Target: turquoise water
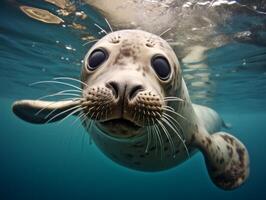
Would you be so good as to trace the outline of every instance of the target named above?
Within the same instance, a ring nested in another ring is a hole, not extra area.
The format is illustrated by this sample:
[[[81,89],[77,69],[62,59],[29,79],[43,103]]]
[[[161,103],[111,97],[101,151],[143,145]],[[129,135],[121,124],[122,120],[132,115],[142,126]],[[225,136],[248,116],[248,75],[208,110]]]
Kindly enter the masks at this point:
[[[237,190],[226,192],[215,187],[209,178],[202,155],[198,153],[189,160],[177,167],[166,171],[153,173],[144,173],[128,169],[118,165],[107,158],[98,150],[94,144],[90,144],[89,137],[78,122],[73,125],[74,117],[61,123],[39,126],[26,123],[15,117],[11,111],[11,103],[16,99],[36,98],[63,89],[58,86],[48,86],[30,87],[29,84],[41,80],[48,80],[54,77],[63,76],[79,77],[81,61],[89,46],[82,46],[85,42],[80,39],[85,32],[67,27],[42,23],[28,17],[18,9],[19,4],[24,4],[43,8],[55,13],[56,7],[41,1],[11,1],[5,0],[0,3],[0,95],[1,102],[0,130],[0,199],[133,199],[249,199],[253,198],[264,199],[266,194],[265,188],[266,166],[265,146],[266,138],[266,32],[266,17],[262,15],[256,16],[250,13],[236,13],[230,23],[220,27],[224,33],[232,33],[252,29],[255,38],[239,41],[235,40],[216,48],[212,48],[207,51],[207,58],[203,61],[209,65],[208,69],[190,69],[188,65],[183,67],[185,77],[192,76],[186,80],[193,100],[216,109],[232,127],[229,131],[242,141],[246,146],[249,152],[251,161],[251,173],[247,182]],[[79,5],[89,16],[86,22],[91,35],[99,37],[93,24],[97,23],[104,27],[108,28],[99,14],[93,11],[87,5]],[[66,17],[66,24],[78,19]],[[201,73],[209,73],[208,78],[201,79]],[[195,82],[203,83],[195,86]]]

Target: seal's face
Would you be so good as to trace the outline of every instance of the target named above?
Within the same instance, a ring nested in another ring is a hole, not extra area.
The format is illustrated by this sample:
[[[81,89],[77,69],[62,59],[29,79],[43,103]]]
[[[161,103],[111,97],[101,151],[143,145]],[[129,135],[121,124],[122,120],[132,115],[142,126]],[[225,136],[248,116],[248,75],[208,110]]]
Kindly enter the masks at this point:
[[[170,46],[164,40],[157,36],[143,31],[133,30],[123,30],[109,34],[97,42],[90,50],[85,57],[81,80],[86,84],[82,85],[84,99],[82,103],[85,108],[83,112],[86,114],[87,119],[85,125],[91,120],[95,121],[97,127],[107,134],[116,137],[130,137],[142,134],[147,126],[157,123],[161,117],[166,105],[165,97],[170,96],[176,96],[177,89],[181,82],[180,68],[176,57]]]

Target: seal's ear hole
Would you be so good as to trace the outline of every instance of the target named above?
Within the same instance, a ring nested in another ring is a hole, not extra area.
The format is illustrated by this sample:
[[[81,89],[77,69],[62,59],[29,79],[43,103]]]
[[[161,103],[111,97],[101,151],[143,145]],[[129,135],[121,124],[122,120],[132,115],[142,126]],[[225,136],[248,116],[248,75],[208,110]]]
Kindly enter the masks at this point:
[[[106,60],[107,60],[108,56],[108,55],[107,51],[101,48],[102,49],[95,49],[90,55],[88,59],[87,65],[88,69],[92,71],[96,69]]]
[[[171,69],[170,65],[168,61],[164,56],[160,55],[158,55],[154,56],[151,60],[151,65],[156,73],[160,79],[165,81],[165,80],[169,79],[171,73]]]

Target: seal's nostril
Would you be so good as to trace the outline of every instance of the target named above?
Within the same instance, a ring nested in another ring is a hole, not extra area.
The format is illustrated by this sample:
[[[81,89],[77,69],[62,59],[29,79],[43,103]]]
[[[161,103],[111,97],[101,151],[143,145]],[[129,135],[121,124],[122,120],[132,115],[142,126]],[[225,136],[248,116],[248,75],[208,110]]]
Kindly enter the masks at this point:
[[[116,99],[117,97],[118,99],[119,91],[119,84],[117,82],[113,81],[109,82],[106,84],[107,89],[108,88],[111,89]]]
[[[117,98],[119,98],[124,99],[122,98],[127,97],[128,99],[129,100],[134,98],[137,94],[139,92],[144,90],[143,86],[140,84],[135,84],[131,83],[131,84],[126,82],[108,81],[110,82],[106,83],[106,87],[112,90],[113,94],[117,100]]]
[[[142,85],[135,85],[130,88],[128,88],[129,90],[128,96],[130,100],[131,99],[134,98],[137,94],[139,92],[145,89],[143,87]]]

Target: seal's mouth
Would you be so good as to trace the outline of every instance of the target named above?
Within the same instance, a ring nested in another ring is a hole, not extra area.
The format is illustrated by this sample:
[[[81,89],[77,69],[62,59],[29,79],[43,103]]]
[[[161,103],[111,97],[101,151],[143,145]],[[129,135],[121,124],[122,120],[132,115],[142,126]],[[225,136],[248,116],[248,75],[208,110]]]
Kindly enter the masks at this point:
[[[130,138],[139,135],[141,135],[143,131],[142,127],[138,125],[131,121],[124,118],[115,118],[117,119],[112,119],[104,121],[98,122],[98,128],[102,131],[108,135],[118,138]]]
[[[100,123],[104,126],[111,127],[119,127],[117,126],[127,128],[134,131],[134,130],[136,131],[140,129],[142,127],[129,120],[123,118],[119,118],[117,119],[108,120]]]

